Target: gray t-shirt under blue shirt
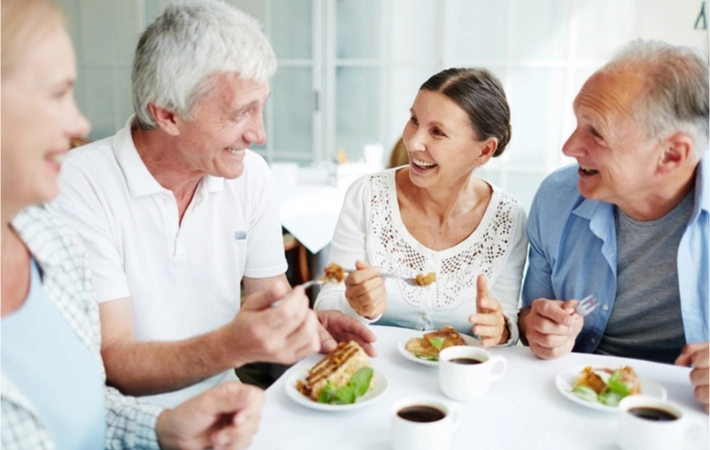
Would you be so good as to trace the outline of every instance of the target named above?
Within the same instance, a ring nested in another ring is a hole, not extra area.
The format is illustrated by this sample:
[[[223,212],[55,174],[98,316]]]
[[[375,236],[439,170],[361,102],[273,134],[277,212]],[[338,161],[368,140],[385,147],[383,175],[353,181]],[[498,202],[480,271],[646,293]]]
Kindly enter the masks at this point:
[[[604,335],[596,351],[598,353],[671,363],[676,359],[686,342],[681,314],[678,281],[677,254],[679,244],[693,209],[694,190],[678,205],[666,215],[656,220],[642,222],[631,219],[616,207],[615,212],[617,243],[617,296]]]

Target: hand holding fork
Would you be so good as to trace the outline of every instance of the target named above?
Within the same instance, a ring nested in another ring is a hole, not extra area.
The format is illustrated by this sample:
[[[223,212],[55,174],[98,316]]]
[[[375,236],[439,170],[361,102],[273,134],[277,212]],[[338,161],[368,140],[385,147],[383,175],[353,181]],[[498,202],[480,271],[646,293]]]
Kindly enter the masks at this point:
[[[589,295],[581,300],[576,304],[574,308],[577,313],[583,318],[592,313],[599,305],[598,301],[594,295]]]

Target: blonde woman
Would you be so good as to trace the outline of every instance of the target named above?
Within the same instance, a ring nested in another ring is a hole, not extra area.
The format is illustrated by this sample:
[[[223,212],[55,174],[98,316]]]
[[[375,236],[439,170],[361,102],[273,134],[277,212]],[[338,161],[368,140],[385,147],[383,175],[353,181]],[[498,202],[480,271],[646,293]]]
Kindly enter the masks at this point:
[[[70,149],[70,140],[88,133],[88,123],[74,103],[75,57],[60,10],[48,0],[2,0],[2,144],[2,229],[2,275],[1,326],[2,340],[1,445],[2,449],[163,448],[244,448],[249,444],[258,424],[263,395],[257,388],[236,383],[222,385],[169,411],[125,396],[105,385],[105,373],[100,354],[100,334],[99,319],[82,242],[75,234],[63,226],[40,205],[57,196],[57,181],[62,156]]]

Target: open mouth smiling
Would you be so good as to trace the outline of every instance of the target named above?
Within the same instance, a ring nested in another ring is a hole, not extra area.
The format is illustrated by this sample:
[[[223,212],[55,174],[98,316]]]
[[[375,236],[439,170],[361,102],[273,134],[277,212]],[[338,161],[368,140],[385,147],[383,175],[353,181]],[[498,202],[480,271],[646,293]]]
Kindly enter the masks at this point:
[[[423,161],[413,158],[412,161],[415,166],[421,169],[429,169],[434,167],[438,165],[437,164]]]
[[[598,173],[599,173],[598,170],[591,169],[580,166],[579,169],[580,172],[585,175],[594,175]]]

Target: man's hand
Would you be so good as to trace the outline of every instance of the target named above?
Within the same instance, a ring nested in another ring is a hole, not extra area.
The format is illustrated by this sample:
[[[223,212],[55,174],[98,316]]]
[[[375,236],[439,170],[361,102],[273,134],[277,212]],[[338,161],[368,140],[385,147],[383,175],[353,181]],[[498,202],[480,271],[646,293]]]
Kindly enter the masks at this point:
[[[710,342],[689,344],[685,346],[676,360],[675,365],[692,366],[693,368],[690,373],[690,380],[695,387],[694,394],[697,400],[703,405],[706,412],[710,412],[710,390],[709,386],[710,380],[709,364],[710,356]]]
[[[353,340],[359,343],[370,357],[375,357],[377,353],[372,345],[376,337],[369,328],[354,318],[346,315],[339,311],[335,310],[318,310],[316,313],[320,323],[321,353],[328,353],[336,348],[338,342]]]
[[[480,274],[477,279],[477,285],[476,314],[472,314],[469,318],[469,322],[474,325],[472,330],[473,334],[478,335],[481,339],[481,346],[488,347],[504,343],[508,340],[510,336],[506,324],[501,305],[496,299],[488,297],[487,278],[485,274]]]
[[[583,318],[578,314],[574,313],[574,306],[578,300],[572,300],[565,302],[540,298],[533,301],[531,307],[521,309],[519,319],[522,333],[525,337],[532,352],[541,359],[553,359],[570,353],[583,326]]]
[[[235,319],[220,330],[222,351],[231,356],[233,366],[238,367],[244,364],[257,361],[290,364],[319,351],[321,347],[318,320],[314,312],[309,307],[309,300],[300,286],[288,293],[288,285],[276,282],[271,289],[251,295],[245,301]],[[283,299],[277,307],[271,307],[272,302]]]
[[[383,278],[379,276],[379,270],[362,261],[355,261],[356,270],[350,273],[345,279],[345,285],[346,287],[345,296],[353,310],[359,315],[368,319],[372,319],[384,313],[386,309],[386,302],[384,282]]]
[[[249,445],[258,428],[261,407],[264,401],[264,395],[262,390],[254,386],[233,382],[218,386],[181,404],[174,409],[163,411],[157,419],[156,430],[161,449],[200,449],[213,448],[218,450],[227,449],[244,449]]]

